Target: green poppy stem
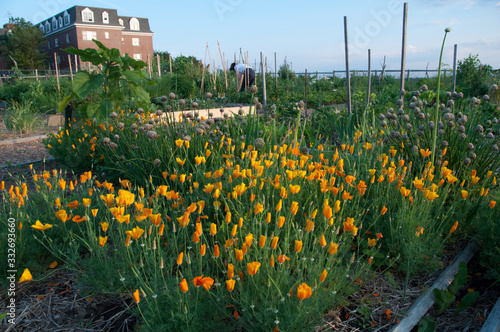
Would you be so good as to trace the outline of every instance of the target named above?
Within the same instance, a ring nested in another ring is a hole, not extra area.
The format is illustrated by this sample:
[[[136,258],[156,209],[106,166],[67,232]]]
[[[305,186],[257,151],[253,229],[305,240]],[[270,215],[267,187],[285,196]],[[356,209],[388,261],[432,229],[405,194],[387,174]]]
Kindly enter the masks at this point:
[[[439,61],[438,70],[437,87],[436,106],[434,120],[433,140],[432,149],[432,162],[433,166],[435,164],[436,152],[436,146],[438,126],[437,124],[438,120],[439,108],[440,86],[441,77],[441,73],[442,57],[446,38],[447,34],[452,30],[450,28],[446,28],[445,33],[442,44]]]

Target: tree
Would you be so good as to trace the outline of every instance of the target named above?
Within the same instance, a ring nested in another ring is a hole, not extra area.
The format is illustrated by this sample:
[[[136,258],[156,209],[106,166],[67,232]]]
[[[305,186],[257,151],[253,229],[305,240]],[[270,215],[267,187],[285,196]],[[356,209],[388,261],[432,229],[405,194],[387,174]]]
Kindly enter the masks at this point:
[[[487,93],[490,85],[493,83],[494,72],[491,66],[484,64],[482,64],[477,55],[470,55],[463,60],[459,60],[457,68],[457,87],[463,90],[464,94],[469,97],[476,96],[481,96]]]
[[[9,25],[12,26],[11,31],[0,37],[0,52],[5,62],[13,66],[17,63],[17,67],[20,69],[37,69],[44,68],[46,63],[46,55],[42,50],[42,46],[44,43],[44,39],[42,31],[31,23],[23,18],[11,18],[9,20]]]

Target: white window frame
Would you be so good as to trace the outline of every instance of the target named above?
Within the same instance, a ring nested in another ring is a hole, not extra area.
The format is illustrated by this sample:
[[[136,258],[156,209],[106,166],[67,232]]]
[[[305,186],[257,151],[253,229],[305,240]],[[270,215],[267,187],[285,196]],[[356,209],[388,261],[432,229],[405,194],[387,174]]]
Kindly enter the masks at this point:
[[[94,14],[92,10],[91,11],[88,7],[81,11],[82,21],[85,22],[94,22]]]
[[[70,43],[70,35],[68,34],[66,34],[66,43]]]
[[[122,27],[124,24],[123,19],[119,18],[119,23]]]
[[[51,31],[51,25],[49,21],[48,20],[45,24],[45,31],[46,33],[50,33]]]
[[[42,24],[40,24],[39,27],[42,32],[45,33],[45,26]]]
[[[83,40],[92,41],[93,39],[97,40],[97,35],[96,31],[82,31],[83,35]]]
[[[133,59],[138,60],[142,60],[142,54],[140,53],[136,54],[133,54]]]
[[[132,45],[135,46],[140,46],[140,38],[132,38]]]
[[[103,12],[102,13],[102,20],[104,24],[109,24],[109,14],[105,11]]]
[[[63,20],[61,16],[59,16],[58,21],[59,27],[62,28],[63,26]]]
[[[140,27],[139,20],[137,18],[133,17],[134,18],[131,18],[129,22],[130,28],[130,30],[137,31],[141,30],[140,29]]]
[[[64,24],[65,26],[70,24],[70,16],[68,12],[66,10],[64,13]]]
[[[58,23],[56,18],[54,16],[52,19],[52,29],[53,31],[57,30],[58,25],[57,25]]]

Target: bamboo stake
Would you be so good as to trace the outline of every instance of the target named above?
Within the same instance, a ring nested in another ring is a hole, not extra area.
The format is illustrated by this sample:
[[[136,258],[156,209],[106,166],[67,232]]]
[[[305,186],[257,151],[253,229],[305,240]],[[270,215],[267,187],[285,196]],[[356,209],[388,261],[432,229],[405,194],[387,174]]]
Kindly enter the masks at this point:
[[[169,58],[170,70],[170,74],[172,74],[172,65],[171,56],[169,53]]]
[[[68,59],[70,72],[71,81],[73,82],[73,73],[71,61],[71,57],[69,53],[68,55]]]
[[[276,52],[274,52],[275,68],[275,87],[277,90],[278,86],[277,71],[277,56]]]
[[[452,88],[452,92],[457,92],[455,91],[456,87],[456,75],[457,57],[457,44],[455,44],[454,47],[454,54],[453,67],[453,71]]]
[[[228,83],[226,67],[227,66],[225,58],[225,54],[223,52],[222,56],[223,60],[223,67],[225,78],[225,87],[227,91],[228,88]]]
[[[75,61],[75,73],[78,72],[78,57],[75,53],[74,57]]]
[[[249,83],[248,72],[249,74],[249,68],[248,60],[249,62],[248,55],[248,51],[246,52],[245,63],[245,90],[248,87]]]
[[[344,28],[345,48],[345,52],[346,72],[347,96],[347,103],[348,115],[352,114],[351,113],[351,96],[350,75],[349,66],[348,45],[348,31],[347,26],[348,28],[347,21],[347,16],[344,16]]]
[[[262,76],[263,94],[263,106],[265,110],[267,107],[267,101],[266,84],[266,74],[265,76],[266,70],[265,66],[266,68],[265,60],[263,59],[263,55],[261,51],[260,55],[261,53],[262,72]]]
[[[39,70],[35,69],[35,73],[36,81],[38,81],[38,71]]]
[[[56,77],[58,90],[60,93],[60,90],[59,75],[58,70],[57,59],[56,52],[54,52],[54,61],[55,65]]]
[[[158,71],[158,75],[161,79],[161,74],[160,61],[160,57],[158,53],[157,56],[157,63]]]
[[[308,90],[308,76],[307,69],[305,69],[305,101],[304,105],[305,109],[305,116],[307,119],[307,106]]]
[[[367,95],[367,102],[366,100],[367,105],[368,107],[370,102],[371,84],[371,51],[372,50],[368,49],[368,78]]]
[[[207,42],[205,55],[204,60],[202,64],[203,65],[202,74],[202,80],[200,90],[201,93],[203,93],[204,83],[204,76],[206,60],[208,47],[208,42]]]
[[[402,41],[402,45],[401,66],[400,87],[400,98],[404,98],[403,90],[404,92],[405,78],[405,70],[406,44],[407,26],[408,4],[407,2],[404,3],[403,14],[403,22]]]

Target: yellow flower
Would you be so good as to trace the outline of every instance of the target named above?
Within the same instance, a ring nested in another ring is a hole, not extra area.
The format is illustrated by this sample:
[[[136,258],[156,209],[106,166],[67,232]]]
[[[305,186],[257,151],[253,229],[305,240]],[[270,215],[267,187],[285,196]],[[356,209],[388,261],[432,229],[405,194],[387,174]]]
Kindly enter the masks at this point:
[[[68,203],[67,206],[72,209],[74,209],[80,205],[78,201],[79,200],[75,200],[75,201]]]
[[[71,218],[72,218],[72,215],[68,216],[66,211],[64,210],[60,210],[56,212],[56,217],[60,219],[63,222],[65,222]]]
[[[58,266],[58,262],[56,261],[52,261],[54,262],[50,263],[49,268],[52,269],[53,269]]]
[[[102,195],[100,196],[101,198],[105,203],[107,207],[109,207],[113,206],[115,198],[114,194],[107,194],[106,196]]]
[[[302,249],[303,244],[302,241],[296,240],[295,241],[295,250],[296,252],[300,252]]]
[[[40,231],[45,231],[45,230],[50,228],[54,226],[51,224],[42,224],[38,219],[35,224],[36,225],[32,225],[31,227]]]
[[[302,283],[302,284],[298,286],[297,293],[297,297],[301,300],[303,300],[309,298],[312,294],[312,289],[306,283]]]
[[[184,142],[184,140],[180,139],[179,139],[175,141],[176,146],[178,147],[182,147],[182,146]]]
[[[183,261],[183,258],[184,254],[182,251],[178,256],[176,263],[179,265],[182,265]]]
[[[385,215],[385,214],[388,210],[384,205],[380,213],[383,215]]]
[[[326,245],[326,240],[324,235],[322,234],[320,238],[319,243],[321,247],[325,247]]]
[[[275,236],[272,241],[271,246],[272,249],[275,249],[278,243],[279,239],[279,237]]]
[[[290,185],[292,184],[289,185],[290,191],[293,194],[295,194],[299,192],[301,188],[300,185]]]
[[[120,215],[116,216],[116,220],[120,223],[124,223],[128,224],[130,221],[130,214],[126,214],[128,215]]]
[[[144,232],[144,230],[137,226],[132,230],[129,230],[125,232],[127,234],[131,236],[131,238],[135,240],[141,237]]]
[[[263,248],[265,245],[267,239],[266,236],[262,235],[261,234],[259,241],[259,247]]]
[[[206,244],[204,244],[200,246],[200,254],[201,256],[205,256],[206,252]]]
[[[428,150],[430,149],[422,150],[424,149],[420,149],[420,154],[423,155],[421,156],[425,158],[429,156],[430,156],[431,152],[431,151]]]
[[[226,287],[229,292],[233,291],[235,286],[235,280],[231,279],[227,280],[226,281]]]
[[[298,202],[294,201],[293,201],[290,209],[293,215],[297,215],[296,214],[298,211],[299,205],[298,207]]]
[[[309,219],[307,219],[306,228],[305,226],[305,231],[309,232],[314,230],[315,224],[314,226],[314,222],[313,222]]]
[[[276,209],[276,213],[277,212],[281,211],[282,207],[282,200],[281,198],[276,206],[275,211]]]
[[[328,219],[332,218],[333,214],[332,208],[328,205],[325,205],[323,210],[323,214],[326,219]]]
[[[181,292],[187,292],[188,290],[188,285],[186,279],[183,279],[180,283],[180,288]]]
[[[82,201],[83,206],[86,207],[90,206],[91,202],[91,199],[89,198],[83,198]]]
[[[435,192],[428,190],[426,190],[425,195],[425,196],[427,199],[432,201],[433,200],[439,197],[440,196],[435,193]]]
[[[96,217],[97,213],[98,213],[98,209],[92,209],[91,212],[94,217]]]
[[[236,260],[238,261],[242,261],[243,259],[243,250],[240,250],[235,248],[235,252]]]
[[[186,159],[182,160],[180,158],[176,158],[176,162],[180,165],[183,166],[185,163]]]
[[[137,303],[139,303],[140,299],[140,294],[138,289],[137,288],[133,294],[134,301]]]
[[[209,290],[213,284],[215,280],[209,277],[203,277],[203,275],[200,276],[196,277],[193,280],[193,284],[197,287],[203,286],[206,290]]]
[[[375,238],[373,239],[368,238],[368,246],[371,247],[375,246],[376,244],[376,240]]]
[[[325,280],[328,273],[326,269],[325,268],[320,277],[320,282],[324,282],[324,280]]]
[[[461,197],[462,195],[463,199],[466,199],[468,196],[468,192],[466,190],[462,190],[461,193]]]
[[[134,203],[135,199],[135,194],[132,193],[126,190],[124,190],[120,189],[118,192],[118,197],[116,200],[118,205],[123,206],[128,206]]]
[[[285,255],[279,255],[278,258],[279,263],[282,264],[286,261],[290,260],[290,258]]]
[[[107,236],[103,237],[99,236],[99,244],[102,248],[106,243],[108,238]]]
[[[18,282],[20,283],[32,280],[32,276],[28,268],[25,268],[25,269],[20,278]]]
[[[251,275],[255,275],[258,271],[261,265],[261,263],[255,261],[251,263],[247,263],[247,270],[250,276]]]
[[[328,252],[332,255],[337,253],[338,249],[338,247],[339,245],[335,243],[331,242],[329,246]]]
[[[66,185],[66,181],[64,179],[60,179],[58,182],[58,184],[62,190],[65,190]]]
[[[458,225],[458,221],[456,221],[450,230],[450,233],[452,233],[457,229]]]
[[[489,206],[490,208],[494,208],[496,204],[496,201],[492,200],[491,202],[490,200]]]
[[[217,225],[215,223],[211,223],[210,230],[210,235],[215,236],[217,233]]]
[[[263,205],[259,203],[257,203],[254,209],[254,213],[257,214],[263,211]]]
[[[103,231],[104,232],[106,232],[109,226],[109,223],[105,222],[101,222],[100,224]]]

